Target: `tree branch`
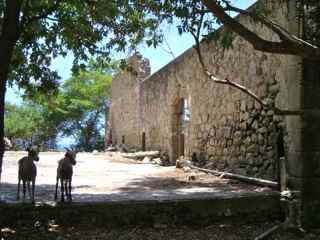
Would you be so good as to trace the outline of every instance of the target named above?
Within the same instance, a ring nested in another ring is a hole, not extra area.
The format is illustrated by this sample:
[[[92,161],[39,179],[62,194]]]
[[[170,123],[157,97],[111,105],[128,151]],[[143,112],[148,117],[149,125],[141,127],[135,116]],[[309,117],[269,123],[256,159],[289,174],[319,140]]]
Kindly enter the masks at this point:
[[[163,39],[166,46],[164,46],[160,45],[161,49],[173,57],[174,60],[176,58],[168,42],[164,36],[164,39]]]
[[[27,26],[33,22],[38,20],[43,19],[49,16],[50,15],[55,11],[56,11],[62,1],[63,0],[56,0],[56,2],[45,11],[44,12],[37,15],[32,16],[28,17],[28,10],[27,8],[31,6],[26,5],[26,10],[23,18],[21,22],[21,30],[25,29],[26,25]]]
[[[290,41],[295,42],[298,44],[305,44],[311,47],[312,48],[317,49],[318,47],[301,39],[294,35],[293,35],[288,31],[284,28],[278,24],[261,15],[260,15],[253,11],[249,11],[245,10],[232,6],[227,2],[226,1],[227,7],[224,9],[227,11],[233,11],[251,17],[253,20],[258,21],[266,26],[275,33],[277,34],[282,41]]]
[[[255,19],[266,25],[267,27],[278,35],[282,41],[278,42],[269,41],[262,38],[252,31],[227,14],[225,11],[225,9],[244,13],[248,15],[248,12],[231,6],[228,3],[226,8],[224,8],[215,1],[211,0],[202,0],[203,4],[229,29],[236,33],[247,41],[257,50],[272,53],[294,55],[300,56],[308,59],[319,60],[320,58],[320,51],[319,47],[310,44],[302,40],[297,37],[290,34],[280,26],[260,16],[256,15]],[[251,12],[250,15],[252,17],[255,15]]]
[[[265,102],[257,95],[252,91],[244,86],[236,82],[230,80],[226,78],[227,79],[221,79],[217,77],[209,71],[204,62],[204,61],[201,50],[200,39],[200,31],[202,23],[203,18],[202,17],[197,30],[197,33],[190,31],[196,43],[195,48],[197,52],[198,58],[204,74],[209,79],[216,83],[228,85],[237,89],[248,95],[260,104],[262,108],[274,110],[275,114],[280,115],[298,115],[302,114],[302,111],[298,110],[299,111],[283,110],[278,108],[274,106],[271,106]]]

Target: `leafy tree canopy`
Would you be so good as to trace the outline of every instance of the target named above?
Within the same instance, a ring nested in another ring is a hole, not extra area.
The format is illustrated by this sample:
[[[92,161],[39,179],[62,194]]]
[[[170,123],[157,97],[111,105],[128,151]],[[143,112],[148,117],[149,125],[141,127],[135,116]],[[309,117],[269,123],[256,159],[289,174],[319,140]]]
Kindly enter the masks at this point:
[[[77,75],[72,77],[63,83],[60,96],[63,100],[60,105],[61,115],[63,117],[62,132],[68,136],[73,135],[76,139],[77,147],[86,150],[91,150],[95,147],[97,140],[101,134],[100,132],[104,129],[104,119],[111,96],[111,86],[112,76],[108,75],[98,70],[91,71],[82,71]]]
[[[52,59],[58,56],[65,56],[70,50],[74,55],[74,72],[85,65],[89,57],[100,55],[107,59],[112,51],[122,51],[137,44],[145,38],[151,44],[156,44],[160,39],[156,29],[161,19],[156,17],[149,7],[153,5],[153,1],[135,1],[119,0],[115,1],[77,0],[73,1],[51,0],[25,0],[7,1],[1,0],[0,5],[0,28],[2,32],[0,39],[5,38],[6,30],[5,22],[11,11],[19,11],[19,20],[11,30],[17,41],[10,66],[9,79],[11,84],[15,83],[29,92],[40,91],[44,92],[57,90],[58,78],[57,73],[49,68]],[[16,34],[14,27],[18,28]]]
[[[46,118],[40,106],[37,106],[30,103],[24,106],[19,106],[7,103],[6,107],[5,118],[5,135],[10,139],[14,146],[22,148],[33,144],[37,145],[55,136],[53,132],[47,127]],[[20,141],[20,146],[16,146],[16,142]]]
[[[22,142],[26,145],[30,144],[41,145],[46,149],[45,143],[56,138],[59,133],[65,136],[73,136],[76,141],[76,147],[83,150],[91,150],[96,149],[98,143],[102,149],[103,147],[100,142],[103,138],[101,132],[104,128],[104,117],[108,107],[108,102],[110,101],[112,76],[106,74],[106,70],[97,68],[98,63],[92,62],[90,71],[81,71],[76,75],[66,80],[60,88],[59,93],[49,97],[42,94],[37,94],[27,98],[24,106],[19,106],[7,103],[5,117],[5,135],[14,143],[18,141]],[[17,147],[25,147],[21,145]]]

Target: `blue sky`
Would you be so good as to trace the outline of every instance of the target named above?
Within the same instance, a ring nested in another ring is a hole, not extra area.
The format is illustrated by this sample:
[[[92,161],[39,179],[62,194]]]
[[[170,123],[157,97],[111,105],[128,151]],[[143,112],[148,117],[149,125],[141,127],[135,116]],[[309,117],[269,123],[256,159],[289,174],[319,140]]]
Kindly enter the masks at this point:
[[[194,45],[194,41],[191,35],[185,34],[181,36],[177,33],[175,26],[168,26],[164,29],[166,42],[167,42],[175,57],[178,56],[189,48]],[[168,63],[173,60],[173,56],[162,49],[167,47],[165,43],[160,47],[156,48],[148,47],[143,45],[139,47],[139,50],[142,55],[150,60],[152,74]],[[71,68],[73,59],[72,54],[69,54],[65,57],[59,57],[53,60],[51,68],[57,70],[63,81],[71,76]],[[6,100],[13,103],[20,103],[22,102],[17,92],[17,88],[13,87],[8,89],[6,97]],[[234,0],[235,5],[242,8],[246,8],[257,1],[255,0]]]

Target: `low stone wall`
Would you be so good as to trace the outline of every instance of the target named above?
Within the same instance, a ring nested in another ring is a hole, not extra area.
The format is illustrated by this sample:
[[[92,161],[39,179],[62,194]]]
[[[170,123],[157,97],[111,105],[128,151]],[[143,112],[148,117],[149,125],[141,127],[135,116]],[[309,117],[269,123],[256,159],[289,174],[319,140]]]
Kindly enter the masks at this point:
[[[209,225],[215,223],[238,221],[245,223],[273,220],[278,220],[282,218],[280,207],[279,194],[275,193],[261,194],[238,195],[231,195],[227,198],[219,197],[213,199],[209,199],[165,201],[149,201],[141,202],[135,201],[123,202],[67,204],[52,206],[47,205],[37,206],[16,204],[0,205],[0,226],[12,226],[33,224],[37,222],[45,226],[50,220],[54,220],[56,224],[62,224],[63,226],[90,225],[98,226],[119,227],[139,225],[148,226],[154,226],[158,224],[164,224],[168,226],[181,225]]]

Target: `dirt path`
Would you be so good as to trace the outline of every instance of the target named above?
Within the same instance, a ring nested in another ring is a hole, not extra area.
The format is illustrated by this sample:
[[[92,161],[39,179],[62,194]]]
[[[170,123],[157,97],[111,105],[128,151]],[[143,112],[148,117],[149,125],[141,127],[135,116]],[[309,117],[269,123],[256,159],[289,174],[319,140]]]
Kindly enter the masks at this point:
[[[163,167],[156,165],[138,163],[132,160],[125,159],[116,153],[100,153],[96,154],[88,153],[78,153],[77,158],[77,164],[74,168],[73,189],[74,201],[108,201],[131,200],[166,199],[177,199],[207,197],[211,197],[214,193],[217,197],[218,195],[246,193],[250,191],[260,192],[268,189],[242,184],[236,181],[226,180],[198,173],[195,181],[188,181],[188,177],[190,173],[186,173],[173,167]],[[53,201],[57,161],[63,157],[63,153],[51,152],[40,153],[40,160],[37,164],[38,174],[36,184],[36,201],[49,203]],[[1,189],[1,199],[10,202],[15,202],[17,178],[17,162],[21,157],[25,155],[25,152],[6,152],[4,159],[4,165]]]

